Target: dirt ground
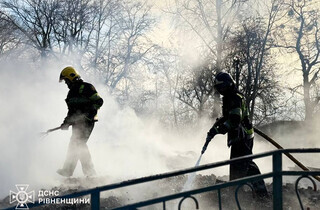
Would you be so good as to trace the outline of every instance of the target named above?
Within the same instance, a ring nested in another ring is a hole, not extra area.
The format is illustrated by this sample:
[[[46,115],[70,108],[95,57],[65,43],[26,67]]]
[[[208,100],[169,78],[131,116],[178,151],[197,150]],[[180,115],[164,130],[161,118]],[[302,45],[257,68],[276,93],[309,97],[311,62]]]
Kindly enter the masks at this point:
[[[177,193],[181,191],[187,179],[187,176],[180,176],[161,180],[139,186],[134,186],[108,192],[101,193],[100,200],[101,209],[110,209],[148,199],[159,197],[165,195]],[[267,188],[270,194],[270,198],[262,199],[258,198],[252,193],[250,187],[243,186],[239,192],[239,204],[242,209],[255,210],[257,209],[262,210],[273,209],[272,198],[272,184],[267,184]],[[60,186],[54,188],[51,190],[59,190],[60,195],[67,194],[89,188],[101,181],[100,179],[92,180],[71,178],[68,179]],[[310,187],[306,188],[299,188],[298,192],[300,193],[301,198],[304,209],[319,209],[320,203],[320,191],[315,191]],[[299,201],[295,191],[295,185],[293,183],[283,185],[283,209],[288,210],[300,209]],[[219,204],[217,191],[213,191],[194,195],[199,205],[199,209],[219,209]],[[234,189],[229,188],[221,189],[221,205],[222,209],[238,209],[235,199]],[[197,175],[195,179],[193,189],[213,185],[217,183],[223,183],[222,179],[226,179],[221,177],[216,178],[214,175]],[[66,205],[51,204],[35,208],[33,209],[91,209],[89,204]],[[189,197],[181,204],[181,209],[195,209],[195,203]],[[178,205],[181,199],[178,199],[173,201],[169,201],[165,204],[167,209],[178,209]],[[0,201],[0,208],[9,207],[9,196]],[[141,208],[151,210],[162,209],[162,204]]]

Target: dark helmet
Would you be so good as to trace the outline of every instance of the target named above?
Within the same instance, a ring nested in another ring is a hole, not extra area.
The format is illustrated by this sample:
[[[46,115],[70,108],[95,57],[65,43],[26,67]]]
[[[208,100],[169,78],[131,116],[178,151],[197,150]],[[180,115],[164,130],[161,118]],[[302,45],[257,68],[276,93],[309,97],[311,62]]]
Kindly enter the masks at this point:
[[[229,92],[233,90],[235,87],[235,83],[233,79],[229,73],[221,72],[219,72],[216,76],[214,82],[214,86],[217,91],[222,95],[224,95]]]

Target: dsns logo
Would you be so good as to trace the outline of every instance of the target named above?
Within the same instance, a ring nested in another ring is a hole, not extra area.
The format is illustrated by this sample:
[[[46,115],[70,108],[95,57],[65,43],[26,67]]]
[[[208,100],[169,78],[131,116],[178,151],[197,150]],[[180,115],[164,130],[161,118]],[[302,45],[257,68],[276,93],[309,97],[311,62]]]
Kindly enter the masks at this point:
[[[35,194],[34,191],[27,193],[27,190],[29,185],[25,184],[17,184],[16,187],[18,191],[19,192],[14,192],[10,190],[10,204],[15,203],[17,202],[16,209],[29,209],[27,203],[29,202],[34,203],[35,198]]]

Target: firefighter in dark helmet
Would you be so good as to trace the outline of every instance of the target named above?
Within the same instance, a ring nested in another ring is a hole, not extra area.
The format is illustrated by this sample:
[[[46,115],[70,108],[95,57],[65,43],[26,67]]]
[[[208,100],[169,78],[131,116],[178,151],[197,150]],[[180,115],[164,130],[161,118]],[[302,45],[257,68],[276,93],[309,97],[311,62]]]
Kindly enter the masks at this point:
[[[214,86],[217,92],[223,96],[222,117],[219,117],[207,134],[206,142],[201,152],[203,155],[210,141],[218,134],[227,134],[227,143],[228,147],[231,147],[231,152],[230,159],[252,154],[253,143],[254,135],[252,123],[250,121],[248,115],[248,111],[244,97],[238,90],[235,85],[235,83],[230,74],[224,72],[220,72],[215,76]],[[260,173],[258,166],[251,160],[246,160],[244,161],[230,164],[230,180],[241,178],[247,176],[255,175]],[[260,180],[252,183],[254,190],[258,196],[268,196],[264,181]]]
[[[61,130],[67,130],[72,125],[72,135],[69,144],[65,161],[62,169],[57,170],[57,173],[66,177],[72,176],[79,159],[80,161],[84,175],[88,176],[92,176],[96,174],[92,161],[90,153],[86,144],[97,120],[97,110],[103,105],[103,99],[98,94],[94,86],[83,81],[78,73],[74,68],[69,66],[63,69],[61,72],[59,80],[60,82],[65,81],[69,89],[66,101],[68,108],[68,112],[61,126]]]

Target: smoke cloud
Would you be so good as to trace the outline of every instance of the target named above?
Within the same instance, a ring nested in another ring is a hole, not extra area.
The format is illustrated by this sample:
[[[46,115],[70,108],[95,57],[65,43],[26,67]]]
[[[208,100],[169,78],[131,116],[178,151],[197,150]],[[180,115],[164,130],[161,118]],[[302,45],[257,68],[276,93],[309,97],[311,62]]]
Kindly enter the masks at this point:
[[[69,64],[63,62],[59,64],[46,63],[39,68],[24,62],[14,64],[3,64],[1,72],[1,123],[0,172],[1,187],[0,196],[2,198],[8,195],[10,190],[15,190],[15,184],[29,184],[31,189],[49,189],[62,183],[64,179],[56,174],[56,170],[62,167],[72,130],[66,131],[56,131],[43,138],[38,134],[60,125],[67,113],[67,107],[64,101],[69,90],[64,83],[58,83],[59,74],[62,68]],[[99,111],[98,115],[99,119],[89,140],[88,144],[96,170],[99,176],[107,178],[106,182],[100,184],[109,184],[116,181],[121,181],[133,178],[194,166],[203,143],[200,139],[204,139],[206,127],[190,134],[184,132],[172,134],[165,131],[156,119],[148,118],[141,119],[135,114],[134,110],[128,107],[119,107],[104,85],[87,80],[84,74],[80,72],[84,80],[93,83],[101,96],[104,100],[104,104]],[[83,176],[80,163],[78,163],[74,176],[79,177]]]
[[[9,191],[15,189],[15,184],[29,184],[31,189],[50,189],[63,183],[65,179],[56,174],[56,170],[62,167],[65,157],[71,131],[56,131],[41,139],[39,133],[60,125],[67,112],[67,107],[64,101],[68,91],[67,85],[58,82],[59,75],[62,68],[69,64],[65,62],[57,64],[44,64],[39,68],[27,63],[3,64],[0,73],[1,100],[0,137],[1,146],[0,173],[1,186],[0,194],[1,198],[9,195]],[[106,178],[98,185],[103,185],[125,180],[194,166],[199,157],[201,149],[204,144],[206,133],[213,124],[207,120],[202,121],[192,129],[188,129],[171,132],[162,127],[156,118],[139,118],[132,108],[126,107],[119,107],[114,98],[108,94],[107,89],[104,85],[87,80],[84,73],[80,71],[84,80],[93,83],[104,100],[104,104],[99,111],[98,115],[99,119],[88,142],[89,149],[98,175]],[[319,143],[316,139],[317,134],[310,131],[300,132],[296,130],[287,134],[288,129],[271,135],[286,148],[299,147],[303,148],[310,147],[320,147]],[[206,152],[203,156],[200,165],[229,159],[229,150],[226,145],[226,136],[218,135],[210,143]],[[253,152],[258,153],[276,149],[264,140],[257,138]],[[263,174],[272,170],[271,158],[266,158],[255,160]],[[310,155],[298,155],[298,159],[312,167],[319,167],[318,158],[310,158]],[[204,174],[214,174],[218,176],[228,175],[228,167],[201,172]],[[78,163],[74,176],[79,177],[83,176],[80,163]],[[292,167],[293,163],[284,158],[284,168]]]

